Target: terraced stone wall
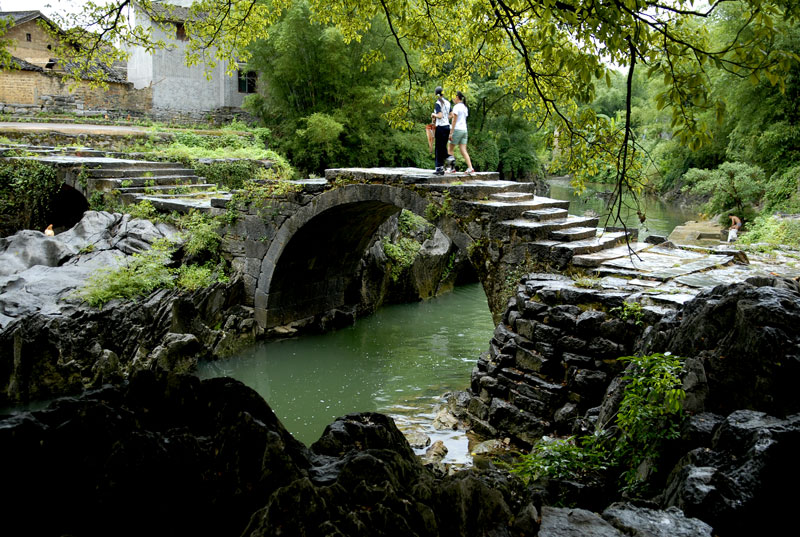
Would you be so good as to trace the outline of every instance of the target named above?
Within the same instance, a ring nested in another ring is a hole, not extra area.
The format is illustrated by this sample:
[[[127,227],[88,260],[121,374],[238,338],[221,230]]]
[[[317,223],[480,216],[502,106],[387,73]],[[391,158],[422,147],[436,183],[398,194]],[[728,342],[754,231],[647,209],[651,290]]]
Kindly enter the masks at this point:
[[[633,354],[637,343],[646,327],[657,322],[668,310],[658,306],[642,306],[640,318],[624,318],[619,309],[632,293],[576,287],[570,278],[554,274],[533,274],[523,278],[496,329],[488,350],[479,359],[472,373],[469,397],[462,403],[476,432],[490,437],[509,434],[522,443],[531,444],[547,433],[571,434],[585,425],[584,415],[596,416],[608,385],[625,366],[616,358]]]

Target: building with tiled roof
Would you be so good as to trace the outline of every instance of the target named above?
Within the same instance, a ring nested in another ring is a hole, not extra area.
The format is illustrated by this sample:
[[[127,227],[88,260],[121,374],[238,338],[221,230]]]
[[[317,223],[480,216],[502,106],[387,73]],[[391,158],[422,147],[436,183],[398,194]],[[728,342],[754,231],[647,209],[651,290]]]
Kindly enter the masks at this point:
[[[149,111],[151,101],[149,91],[137,92],[126,80],[125,71],[109,66],[91,67],[91,74],[98,74],[110,86],[105,90],[92,89],[88,82],[78,82],[75,87],[65,76],[80,72],[78,64],[58,59],[55,51],[59,37],[64,34],[55,23],[39,11],[25,11],[0,12],[0,18],[10,19],[12,23],[2,38],[11,42],[7,49],[11,56],[10,65],[0,65],[0,106],[3,113],[28,114],[51,111],[56,112],[69,112],[81,115],[108,115],[109,111],[126,115],[141,115]],[[60,103],[57,110],[48,109],[48,103]],[[56,32],[46,31],[47,26]]]

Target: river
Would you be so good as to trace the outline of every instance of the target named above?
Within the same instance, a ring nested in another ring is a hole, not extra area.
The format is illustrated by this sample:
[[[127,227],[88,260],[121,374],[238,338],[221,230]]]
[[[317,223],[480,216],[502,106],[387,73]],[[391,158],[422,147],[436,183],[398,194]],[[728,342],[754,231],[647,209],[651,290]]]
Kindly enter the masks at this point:
[[[642,196],[640,201],[646,216],[644,224],[640,223],[635,209],[629,209],[622,214],[627,227],[638,228],[640,241],[651,234],[662,235],[669,235],[675,227],[689,220],[698,219],[698,208],[679,206],[675,204],[669,204],[654,196]],[[607,211],[605,207],[606,202],[601,198],[597,196],[598,192],[605,192],[613,188],[611,184],[588,183],[582,195],[576,195],[567,178],[555,178],[549,180],[550,188],[550,197],[557,199],[567,200],[571,202],[569,213],[575,215],[583,215],[588,209],[600,216],[599,226],[604,227]],[[633,198],[629,194],[622,199],[626,206],[633,206]],[[609,222],[610,227],[620,225]]]
[[[419,428],[436,439],[444,440],[449,450],[447,461],[463,460],[468,453],[464,433],[434,432],[430,426],[435,405],[444,392],[467,388],[471,371],[480,353],[487,349],[494,325],[481,284],[458,286],[453,292],[428,301],[388,306],[346,328],[329,333],[260,344],[232,360],[202,363],[197,374],[202,378],[227,375],[240,380],[260,393],[267,401],[290,432],[307,445],[318,439],[325,426],[339,416],[359,411],[378,411],[393,416],[401,430]]]
[[[260,344],[231,360],[201,364],[198,374],[202,378],[226,375],[240,380],[260,393],[268,402],[290,432],[307,445],[318,439],[325,426],[339,416],[359,411],[377,411],[391,415],[402,430],[420,429],[434,440],[442,439],[449,450],[446,462],[468,462],[467,438],[463,433],[434,431],[431,426],[435,406],[445,392],[468,388],[471,371],[480,353],[486,350],[493,331],[493,323],[482,287],[477,283],[456,288],[453,292],[425,302],[388,306],[346,328],[326,334]],[[647,226],[640,226],[640,238],[650,234],[669,234],[676,225],[697,217],[695,212],[667,205],[654,198],[646,198]],[[588,208],[602,215],[605,202],[592,194],[606,189],[606,185],[589,185],[583,197],[574,196],[567,180],[553,180],[551,184],[551,197],[572,200],[571,214],[581,214]],[[629,225],[638,225],[635,212],[627,217]]]

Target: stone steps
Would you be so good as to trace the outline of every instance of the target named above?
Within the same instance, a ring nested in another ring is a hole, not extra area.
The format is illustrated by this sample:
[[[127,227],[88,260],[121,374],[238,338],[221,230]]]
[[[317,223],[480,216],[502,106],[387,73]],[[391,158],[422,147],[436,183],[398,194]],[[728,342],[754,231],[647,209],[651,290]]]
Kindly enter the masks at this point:
[[[206,179],[193,175],[167,175],[163,176],[153,175],[155,176],[140,177],[100,178],[90,178],[86,181],[90,187],[99,190],[107,190],[137,187],[174,186],[184,186],[204,183]]]
[[[517,220],[528,223],[535,222],[522,217],[523,213],[530,211],[537,211],[543,209],[555,208],[567,210],[569,206],[569,201],[559,200],[545,197],[535,196],[532,200],[514,201],[483,200],[468,202],[472,207],[491,217],[492,220],[503,221],[508,221]],[[551,221],[558,220],[564,219],[552,219]]]
[[[212,198],[210,197],[199,199],[193,199],[184,197],[174,198],[166,198],[157,196],[143,195],[137,197],[137,201],[147,200],[159,211],[170,213],[174,211],[183,214],[190,212],[192,210],[197,210],[205,212],[211,209],[212,205]]]
[[[568,215],[567,218],[563,218],[541,221],[537,221],[521,218],[503,221],[501,225],[505,226],[518,235],[525,235],[530,241],[535,241],[551,237],[552,232],[564,230],[572,228],[596,228],[599,219],[595,217],[581,217]]]
[[[480,200],[487,201],[497,194],[509,192],[515,192],[529,194],[533,194],[536,187],[534,183],[521,183],[508,181],[475,179],[468,179],[460,182],[450,183],[431,183],[419,184],[418,187],[435,192],[448,192],[453,199],[472,201]]]
[[[573,228],[562,229],[550,232],[550,236],[551,240],[570,242],[573,242],[588,239],[596,236],[597,231],[597,227],[571,227]]]
[[[574,241],[572,242],[562,242],[555,245],[555,249],[560,249],[569,250],[575,256],[590,254],[613,248],[625,242],[626,233],[622,232],[605,232],[601,234],[588,239]]]
[[[177,198],[184,197],[189,198],[203,196],[215,195],[218,191],[218,185],[207,183],[197,183],[190,185],[163,185],[147,187],[136,187],[120,188],[115,190],[120,193],[120,200],[124,203],[135,203],[144,196],[148,196],[164,198]]]
[[[566,209],[554,207],[541,209],[524,211],[522,217],[538,221],[565,218],[569,215]]]
[[[535,197],[533,193],[527,192],[515,192],[505,191],[503,192],[495,193],[490,196],[490,199],[496,201],[533,201]]]
[[[576,253],[572,259],[572,263],[577,266],[592,268],[598,267],[604,262],[624,257],[629,256],[632,251],[637,253],[645,250],[653,246],[652,244],[635,242],[629,245],[625,244],[617,247],[616,242],[612,247],[604,248],[600,248],[590,253]]]
[[[154,175],[183,176],[194,175],[194,170],[190,168],[182,167],[158,168],[154,169],[145,167],[141,168],[137,167],[121,168],[104,168],[88,169],[87,171],[90,177],[95,178],[123,178],[146,177]]]

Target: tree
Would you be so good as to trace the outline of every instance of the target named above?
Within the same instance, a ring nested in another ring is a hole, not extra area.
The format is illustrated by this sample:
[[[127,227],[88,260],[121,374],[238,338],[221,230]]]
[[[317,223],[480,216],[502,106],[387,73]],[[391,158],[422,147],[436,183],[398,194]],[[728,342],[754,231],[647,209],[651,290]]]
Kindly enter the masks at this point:
[[[401,72],[397,72],[396,85],[404,91],[384,96],[393,106],[385,115],[395,127],[410,127],[409,111],[431,91],[422,85],[432,76],[448,87],[464,87],[473,79],[495,75],[502,90],[513,96],[515,111],[538,125],[553,124],[570,167],[581,180],[582,163],[603,160],[616,170],[618,204],[623,190],[632,189],[637,176],[630,171],[639,150],[631,129],[631,101],[634,76],[639,65],[645,67],[650,75],[664,78],[664,91],[655,97],[659,107],[669,107],[674,136],[694,149],[710,141],[710,129],[700,112],[713,109],[721,119],[725,104],[712,94],[708,69],[713,66],[740,78],[759,80],[759,73],[779,89],[785,87],[784,75],[799,57],[776,46],[776,20],[796,25],[800,9],[797,0],[718,0],[705,8],[695,7],[694,0],[308,0],[313,19],[337,26],[345,42],[360,41],[381,15],[405,61]],[[247,59],[247,45],[264,36],[294,0],[200,0],[192,6],[190,20],[186,23],[188,63],[224,61],[233,69],[236,60]],[[88,3],[81,22],[102,28],[95,34],[79,35],[84,50],[97,53],[104,50],[102,43],[119,42],[157,46],[143,29],[130,26],[123,10],[132,0],[115,0],[104,6]],[[578,104],[592,102],[597,81],[611,82],[606,62],[627,67],[625,121],[613,122]],[[704,23],[717,17],[722,5],[737,4],[743,17],[733,25],[737,28],[726,42],[712,42]],[[380,49],[365,52],[361,62],[365,69],[385,59]],[[143,10],[154,11],[152,0],[136,0]],[[417,65],[411,61],[412,54],[420,55]]]

